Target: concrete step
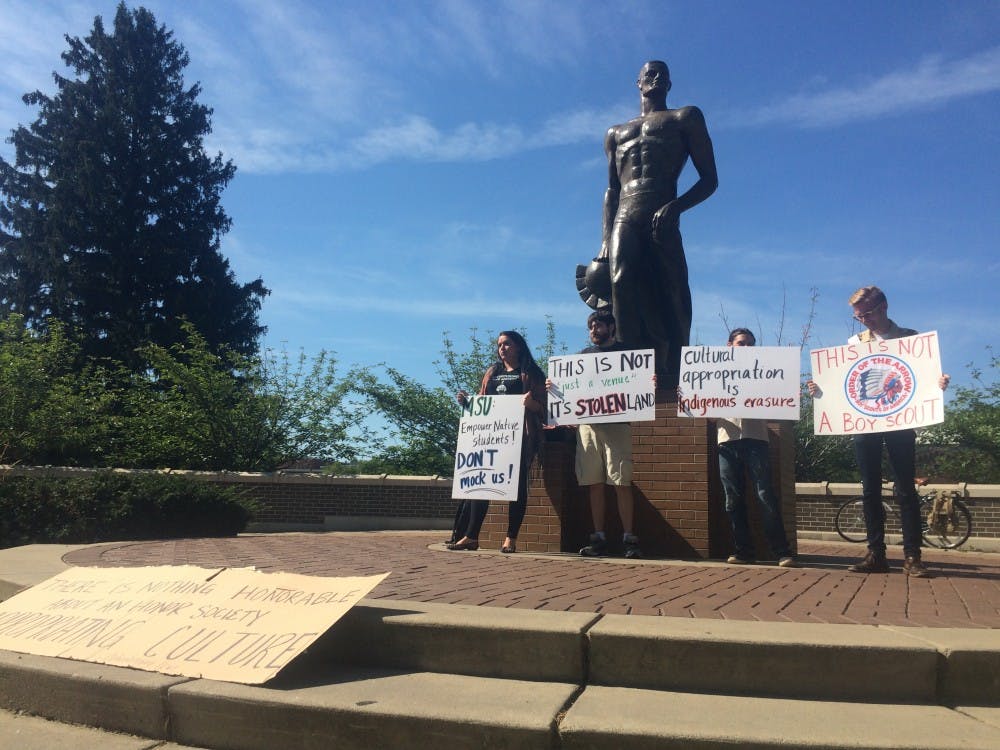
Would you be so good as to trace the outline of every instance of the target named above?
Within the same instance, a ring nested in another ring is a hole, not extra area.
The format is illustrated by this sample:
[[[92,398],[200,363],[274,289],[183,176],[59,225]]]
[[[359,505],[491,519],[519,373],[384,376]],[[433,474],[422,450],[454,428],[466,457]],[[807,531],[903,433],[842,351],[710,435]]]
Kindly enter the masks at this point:
[[[1000,748],[1000,644],[995,631],[741,622],[552,612],[365,600],[269,685],[258,687],[178,677],[68,660],[0,652],[0,707],[72,723],[215,750],[281,750],[285,748],[422,748],[441,743],[460,748],[733,748]]]
[[[444,747],[465,750],[550,750],[556,746],[556,717],[569,705],[578,688],[572,684],[359,668],[345,669],[319,680],[299,677],[284,681],[279,689],[198,680],[168,691],[174,740],[224,750],[274,750],[283,748],[394,749],[402,750]]]
[[[365,600],[313,646],[313,657],[335,663],[527,680],[575,682],[609,686],[780,697],[1000,705],[1000,639],[996,631],[762,622],[548,612],[482,607]]]
[[[14,750],[96,750],[200,750],[193,747],[163,742],[159,740],[109,732],[87,727],[62,723],[23,714],[0,710],[0,748]]]
[[[560,724],[561,750],[587,750],[612,747],[618,750],[764,750],[843,750],[849,748],[868,750],[996,750],[1000,745],[1000,708],[980,709],[949,709],[938,706],[874,703],[857,703],[726,696],[618,688],[588,687],[579,697]]]
[[[295,668],[267,688],[204,680],[163,684],[159,708],[142,699],[133,706],[108,700],[106,693],[146,695],[155,691],[144,672],[103,666],[103,680],[73,669],[76,663],[45,657],[22,657],[14,670],[5,654],[3,697],[8,702],[11,679],[38,684],[31,692],[35,710],[52,714],[61,721],[86,713],[101,726],[134,723],[136,728],[159,725],[157,736],[180,745],[215,750],[355,749],[386,748],[414,750],[440,745],[463,750],[476,748],[560,750],[681,748],[691,750],[746,748],[801,750],[860,748],[903,750],[992,750],[1000,746],[1000,708],[802,700],[720,695],[489,678],[368,668],[344,668],[318,676],[315,669]],[[156,746],[115,734],[114,743],[88,745],[136,750]],[[58,737],[58,727],[46,724],[39,731]],[[59,679],[64,683],[58,691],[51,690]]]

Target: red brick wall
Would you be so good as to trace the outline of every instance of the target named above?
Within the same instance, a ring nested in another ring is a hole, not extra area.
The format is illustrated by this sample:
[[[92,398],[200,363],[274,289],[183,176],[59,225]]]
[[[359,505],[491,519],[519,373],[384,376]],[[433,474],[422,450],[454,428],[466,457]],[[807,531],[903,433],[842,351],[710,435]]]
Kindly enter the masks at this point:
[[[658,405],[657,421],[635,428],[637,505],[637,532],[649,552],[681,557],[704,557],[707,539],[708,557],[724,557],[730,553],[729,532],[718,485],[713,429],[703,420],[676,418],[671,405]],[[177,474],[244,487],[261,502],[257,523],[322,528],[324,516],[438,519],[440,525],[450,526],[458,502],[451,498],[451,480],[432,477],[332,477],[315,474],[282,473],[172,472]],[[530,486],[529,505],[519,539],[519,549],[575,552],[585,544],[592,525],[586,492],[577,487],[573,470],[575,437],[571,430],[548,430],[541,463],[534,464]],[[796,530],[834,532],[833,516],[842,500],[861,493],[859,484],[794,484],[792,430],[772,423],[770,448],[775,484],[780,484],[786,528],[792,541]],[[973,515],[973,537],[1000,538],[1000,486],[956,484],[933,486],[957,491]],[[494,503],[481,535],[482,544],[499,547],[506,530],[506,505]],[[78,478],[94,471],[89,469],[14,466],[0,469],[11,474]],[[611,490],[607,492],[609,534],[620,538],[621,528]],[[756,503],[750,500],[749,507],[760,559],[768,558],[756,518]],[[702,484],[696,481],[694,466],[701,466],[707,477]],[[663,441],[669,433],[679,441],[675,446]]]
[[[799,532],[835,532],[834,520],[837,509],[846,499],[861,495],[861,484],[845,483],[810,483],[797,485],[797,524]],[[957,491],[964,504],[969,508],[972,519],[972,537],[1000,538],[1000,487],[991,485],[971,485],[963,483],[929,485],[927,489],[933,489]],[[896,534],[900,533],[895,516],[887,516],[886,532]],[[927,490],[920,488],[921,493]]]
[[[666,392],[657,393],[656,420],[633,424],[634,489],[636,500],[636,532],[646,555],[685,558],[725,557],[731,550],[731,538],[718,477],[714,422],[676,416],[676,404],[667,400]],[[575,437],[571,429],[548,430],[542,452],[544,469],[533,469],[527,512],[518,540],[518,548],[525,551],[574,552],[585,544],[592,527],[587,491],[577,487],[574,472]],[[791,432],[772,424],[771,452],[776,484],[786,499],[785,520],[790,539],[794,541],[794,465]],[[507,510],[505,504],[493,503],[479,538],[482,545],[500,547],[507,530]],[[612,488],[606,488],[608,540],[620,540],[622,531]],[[761,534],[757,531],[759,557],[765,560],[769,556]],[[756,503],[751,502],[751,522],[757,530]]]

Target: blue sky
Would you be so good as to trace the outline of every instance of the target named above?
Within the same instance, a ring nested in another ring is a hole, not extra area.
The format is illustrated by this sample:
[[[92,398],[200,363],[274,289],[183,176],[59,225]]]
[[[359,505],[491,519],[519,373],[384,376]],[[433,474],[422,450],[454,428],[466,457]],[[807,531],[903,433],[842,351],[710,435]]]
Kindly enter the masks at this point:
[[[470,329],[527,328],[529,342],[541,342],[547,314],[571,351],[584,345],[586,308],[575,293],[574,269],[599,251],[606,166],[602,145],[605,129],[638,114],[636,74],[646,59],[665,59],[672,69],[671,106],[700,105],[714,142],[721,186],[713,197],[681,217],[694,301],[693,344],[724,344],[728,323],[753,327],[761,344],[773,344],[784,308],[784,343],[797,343],[814,287],[819,294],[811,347],[841,344],[853,330],[846,299],[857,286],[874,282],[888,292],[891,317],[904,326],[939,331],[945,370],[965,382],[967,362],[986,363],[986,345],[997,344],[1000,116],[1000,5],[993,0],[940,2],[619,2],[304,2],[300,0],[154,0],[145,4],[190,52],[187,83],[201,82],[203,103],[215,108],[209,151],[222,151],[239,169],[223,200],[234,224],[222,247],[243,282],[261,275],[272,292],[262,311],[269,346],[334,351],[343,366],[387,362],[431,384],[444,330],[461,341]],[[63,32],[85,37],[96,14],[113,19],[115,2],[5,0],[0,10],[0,132],[35,118],[19,96],[37,88],[53,94],[52,70],[62,71]],[[695,179],[689,164],[681,187]]]

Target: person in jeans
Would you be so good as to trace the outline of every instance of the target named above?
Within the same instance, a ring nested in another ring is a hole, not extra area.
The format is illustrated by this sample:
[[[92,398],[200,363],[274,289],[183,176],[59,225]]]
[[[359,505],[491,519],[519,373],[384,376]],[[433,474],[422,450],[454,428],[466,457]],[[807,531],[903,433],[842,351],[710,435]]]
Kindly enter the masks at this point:
[[[909,576],[920,578],[932,577],[921,558],[922,539],[919,500],[915,486],[915,432],[911,429],[855,435],[853,441],[863,489],[863,510],[866,528],[868,551],[863,559],[849,568],[853,573],[889,573],[885,539],[885,514],[882,499],[882,446],[885,445],[889,465],[895,480],[895,495],[899,506],[904,555],[903,571]],[[900,338],[917,334],[917,330],[900,327],[887,316],[888,303],[884,292],[876,286],[866,286],[855,291],[848,300],[855,319],[867,328],[848,339],[848,345]],[[811,380],[806,383],[811,396],[821,395],[819,387]],[[951,376],[942,374],[937,383],[942,390],[947,388]]]
[[[749,527],[744,489],[744,472],[748,473],[759,504],[765,536],[771,551],[781,567],[796,567],[796,561],[791,551],[784,528],[780,502],[772,488],[767,425],[763,420],[744,418],[717,419],[717,436],[720,476],[725,498],[725,508],[731,524],[735,551],[727,560],[732,564],[751,564],[755,558],[754,547]],[[730,332],[726,346],[755,346],[755,335],[748,328],[736,328]]]

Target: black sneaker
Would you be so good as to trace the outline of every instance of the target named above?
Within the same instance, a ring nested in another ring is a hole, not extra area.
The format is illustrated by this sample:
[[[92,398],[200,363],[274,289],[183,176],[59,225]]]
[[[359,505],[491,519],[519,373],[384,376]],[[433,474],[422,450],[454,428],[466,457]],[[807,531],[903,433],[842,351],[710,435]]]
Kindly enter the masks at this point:
[[[639,541],[637,537],[630,535],[624,539],[624,557],[630,559],[637,559],[642,557],[642,552],[639,546]]]
[[[591,534],[589,538],[591,543],[579,550],[579,555],[589,557],[600,557],[606,555],[607,551],[607,544],[606,539],[596,534]]]

